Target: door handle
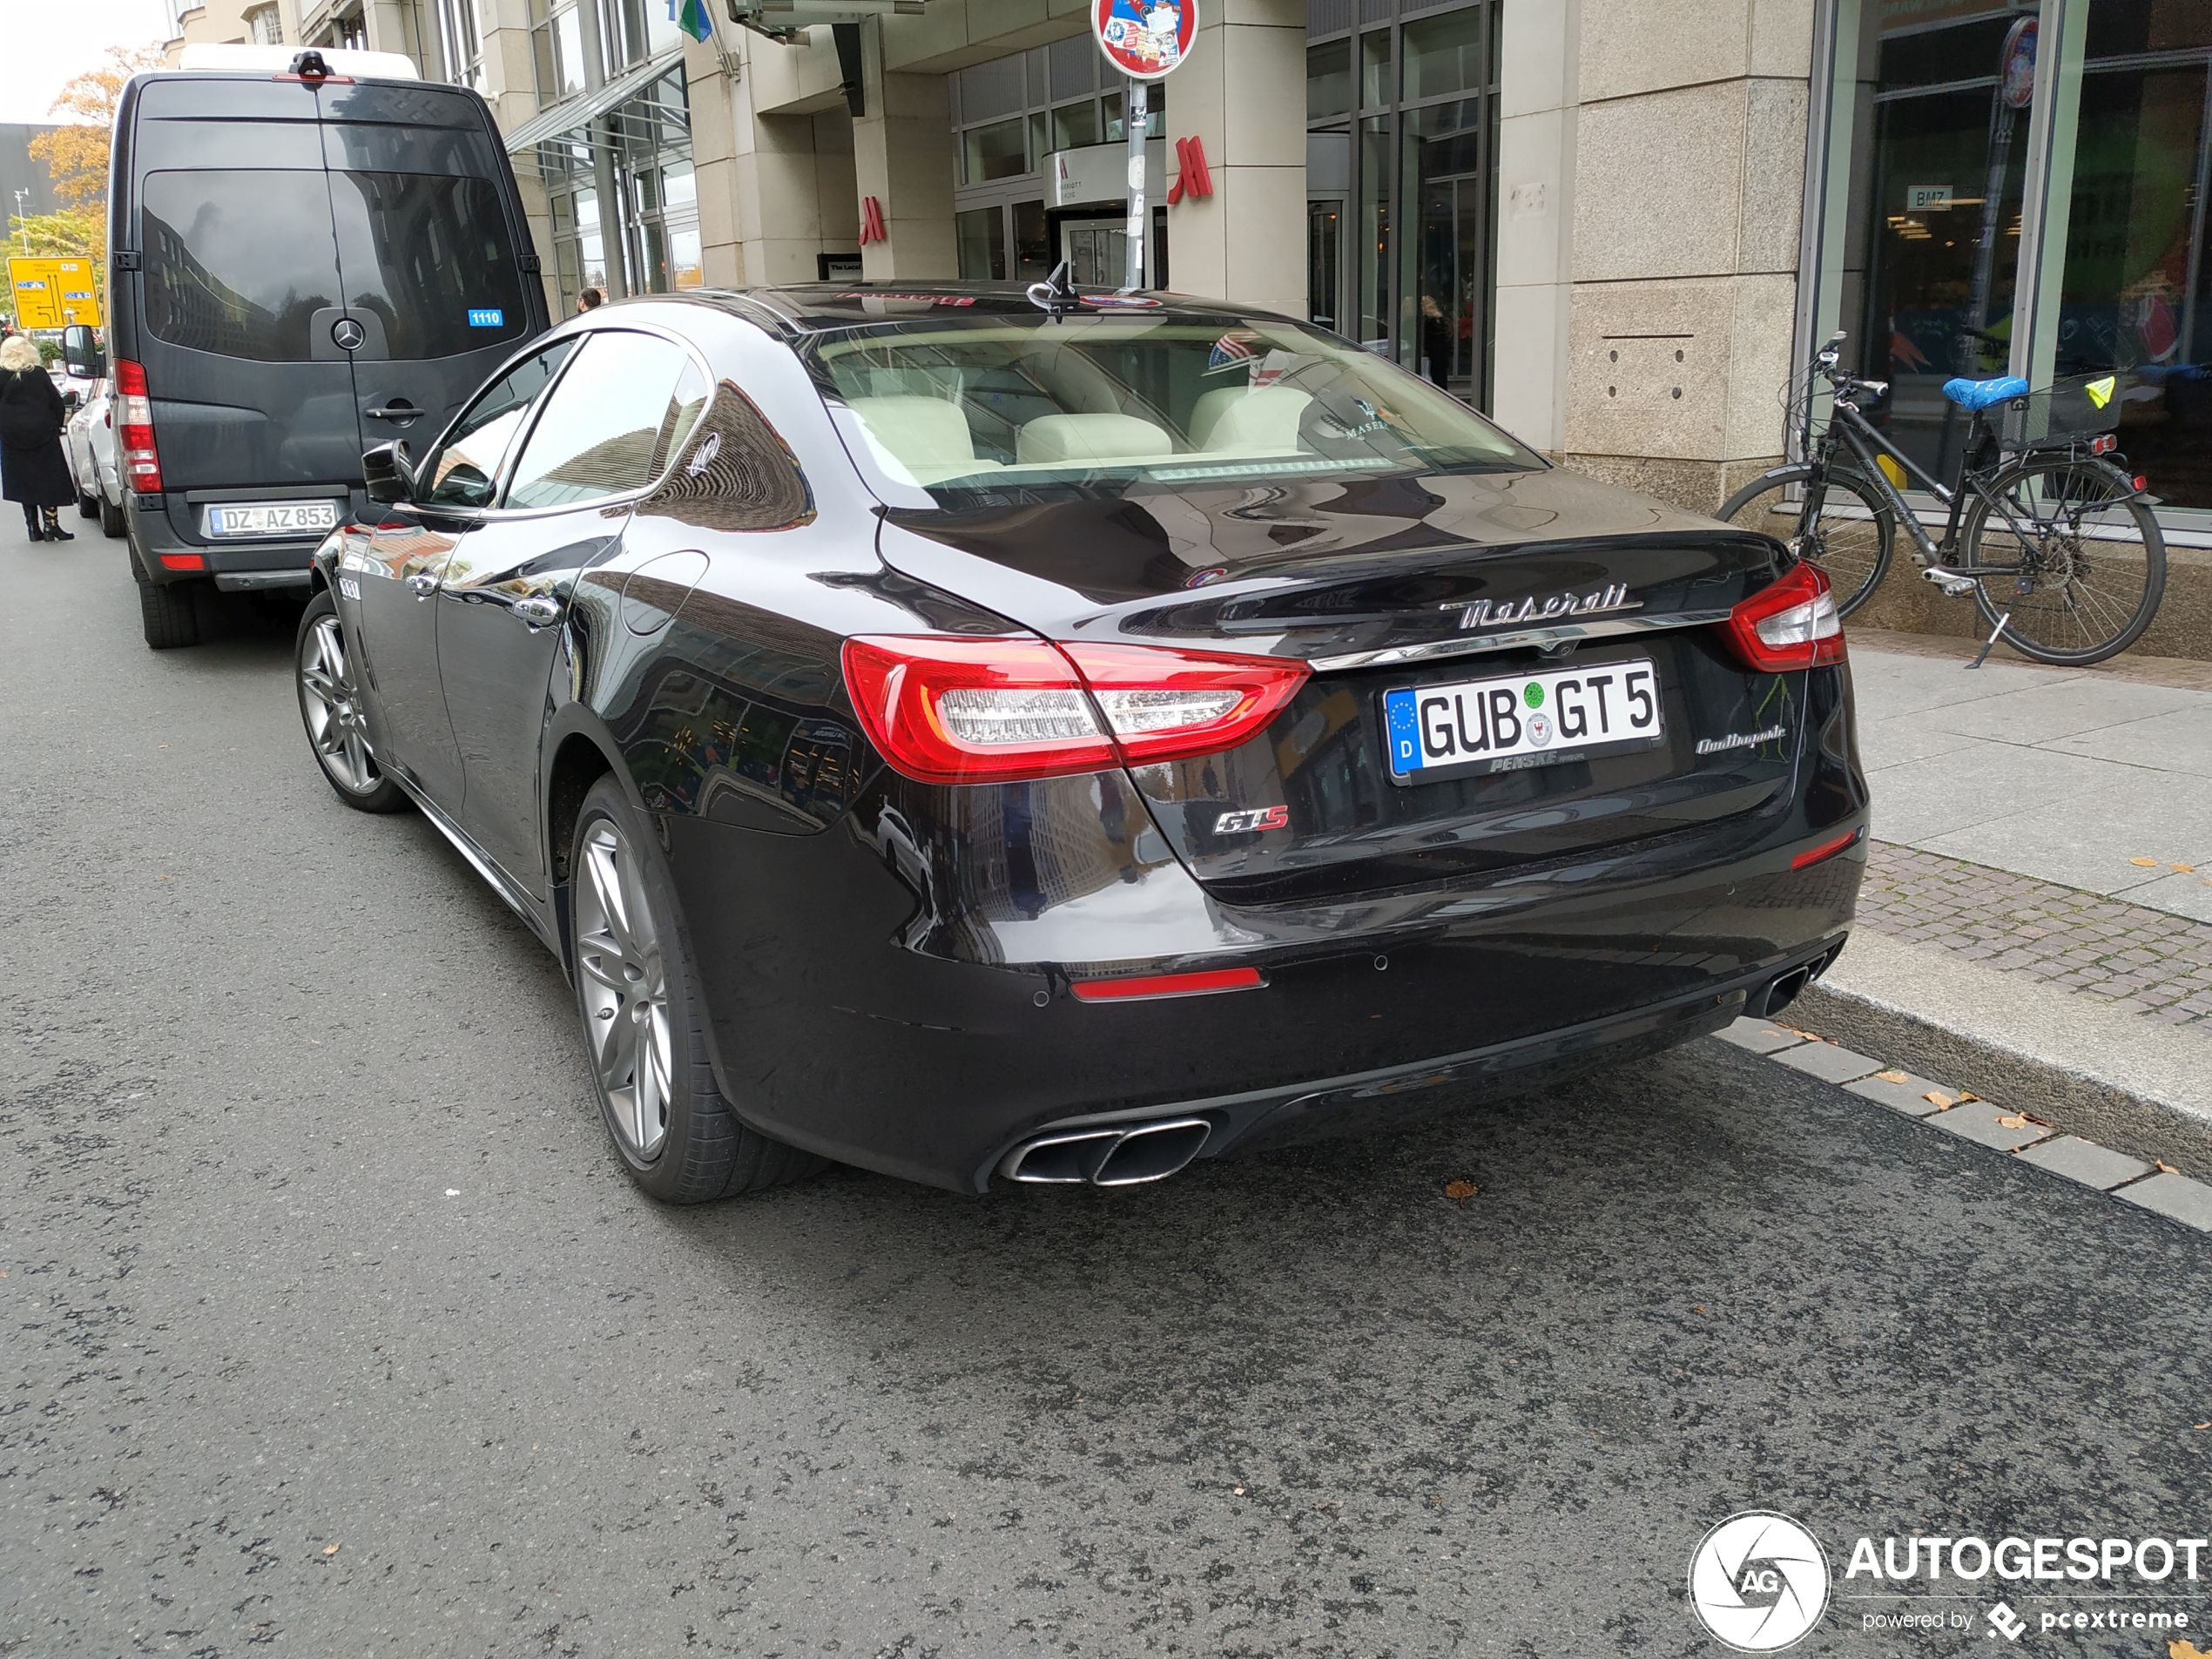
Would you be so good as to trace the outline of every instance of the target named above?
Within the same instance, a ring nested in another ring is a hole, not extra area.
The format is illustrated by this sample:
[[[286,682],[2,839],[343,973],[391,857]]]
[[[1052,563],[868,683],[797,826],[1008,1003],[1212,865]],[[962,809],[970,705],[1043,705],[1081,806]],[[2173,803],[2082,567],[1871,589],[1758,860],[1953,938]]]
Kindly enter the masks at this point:
[[[555,624],[562,618],[563,606],[558,598],[547,595],[532,595],[514,601],[509,608],[512,613],[533,630]]]
[[[364,413],[369,418],[391,421],[402,426],[410,424],[424,413],[405,398],[397,398],[388,407],[368,408]]]
[[[437,591],[440,581],[435,575],[427,572],[416,572],[405,577],[406,585],[418,599],[427,599]]]

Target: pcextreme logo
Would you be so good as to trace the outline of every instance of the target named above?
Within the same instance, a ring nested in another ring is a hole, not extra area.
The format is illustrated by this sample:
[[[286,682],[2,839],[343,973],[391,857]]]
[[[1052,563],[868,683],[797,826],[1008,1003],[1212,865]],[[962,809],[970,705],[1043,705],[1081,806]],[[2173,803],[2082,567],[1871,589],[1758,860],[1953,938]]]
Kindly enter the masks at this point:
[[[1724,1646],[1745,1653],[1776,1653],[1797,1642],[1817,1624],[1828,1603],[1831,1579],[1825,1555],[1813,1534],[1788,1517],[1770,1512],[1747,1511],[1727,1518],[1708,1532],[1692,1555],[1689,1578],[1689,1600],[1706,1629]]]

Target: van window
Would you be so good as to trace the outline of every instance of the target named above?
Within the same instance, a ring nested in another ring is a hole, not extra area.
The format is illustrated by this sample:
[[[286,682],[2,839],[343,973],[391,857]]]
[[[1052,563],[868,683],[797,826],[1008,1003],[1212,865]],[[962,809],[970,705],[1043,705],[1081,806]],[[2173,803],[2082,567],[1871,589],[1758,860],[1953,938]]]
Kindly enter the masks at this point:
[[[331,196],[348,306],[381,319],[391,359],[414,361],[456,355],[522,338],[529,331],[516,247],[499,192],[489,179],[475,177],[354,171],[331,173]]]
[[[591,334],[581,355],[555,388],[527,440],[504,504],[517,509],[571,505],[641,489],[651,477],[657,440],[668,423],[688,356],[680,347],[657,336],[610,329]]]
[[[316,311],[339,304],[340,282],[332,234],[327,175],[320,171],[160,171],[147,175],[143,190],[144,299],[147,327],[154,337],[180,347],[259,361],[306,361],[313,358],[311,326]]]

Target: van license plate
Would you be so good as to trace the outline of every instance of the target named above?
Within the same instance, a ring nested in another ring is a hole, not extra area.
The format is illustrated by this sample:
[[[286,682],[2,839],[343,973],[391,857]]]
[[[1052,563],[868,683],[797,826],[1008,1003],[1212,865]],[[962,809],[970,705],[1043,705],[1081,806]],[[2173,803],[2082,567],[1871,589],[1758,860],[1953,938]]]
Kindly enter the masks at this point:
[[[1383,698],[1392,777],[1405,783],[1442,773],[1515,769],[1517,765],[1541,765],[1555,753],[1584,753],[1601,746],[1648,745],[1663,736],[1657,678],[1649,660],[1632,660],[1387,691]]]
[[[205,509],[205,534],[212,537],[269,536],[324,533],[336,527],[338,512],[335,502],[325,502],[212,504]]]

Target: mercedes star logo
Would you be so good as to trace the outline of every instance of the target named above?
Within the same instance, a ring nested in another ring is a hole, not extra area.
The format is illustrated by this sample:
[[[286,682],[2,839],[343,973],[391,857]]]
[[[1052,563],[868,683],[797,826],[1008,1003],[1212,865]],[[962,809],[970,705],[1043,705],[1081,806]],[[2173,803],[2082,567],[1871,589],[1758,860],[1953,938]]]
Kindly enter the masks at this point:
[[[333,326],[332,337],[334,342],[342,351],[352,352],[357,349],[364,343],[366,336],[365,330],[358,321],[349,317],[339,319]]]

